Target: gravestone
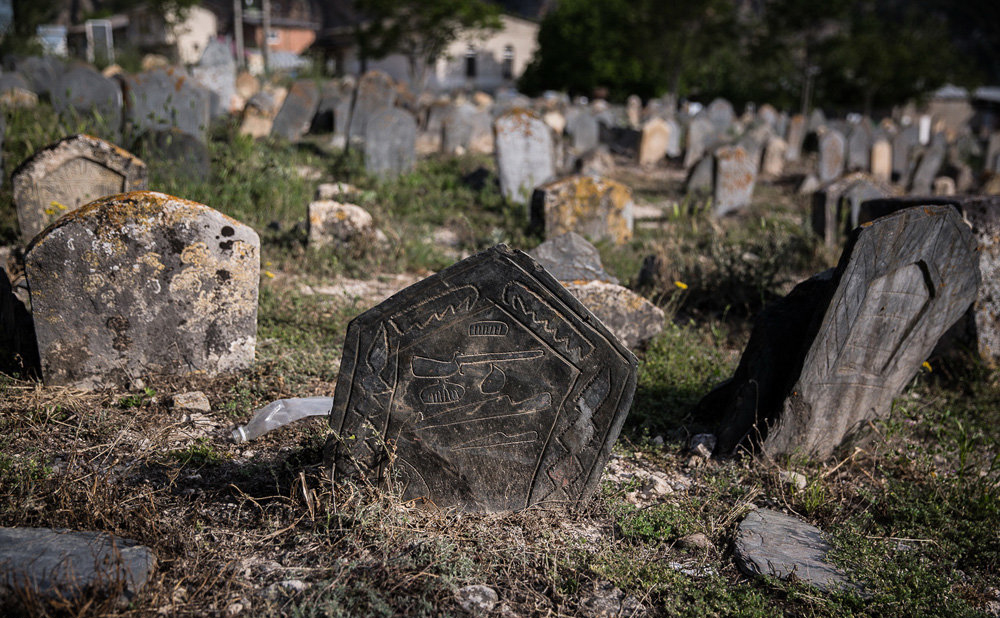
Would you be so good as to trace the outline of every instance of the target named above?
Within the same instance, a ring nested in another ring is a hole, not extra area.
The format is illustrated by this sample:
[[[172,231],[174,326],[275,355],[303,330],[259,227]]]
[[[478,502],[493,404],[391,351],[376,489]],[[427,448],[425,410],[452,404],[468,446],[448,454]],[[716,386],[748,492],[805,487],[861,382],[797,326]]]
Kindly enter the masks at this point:
[[[714,139],[715,131],[714,124],[701,114],[692,120],[688,127],[684,160],[684,168],[689,169],[699,161],[705,154]]]
[[[889,140],[885,136],[881,136],[876,138],[872,146],[871,157],[871,174],[877,180],[883,182],[890,182],[892,177],[892,146]]]
[[[986,157],[984,163],[984,170],[988,172],[1000,173],[1000,131],[994,131],[990,136],[987,145]]]
[[[522,108],[516,108],[503,114],[494,121],[495,152],[502,196],[511,204],[527,204],[535,188],[553,178],[555,174],[555,144],[549,127],[534,113]]]
[[[209,177],[211,170],[211,159],[208,146],[195,136],[183,132],[175,128],[157,130],[150,130],[139,136],[135,148],[145,160],[154,160],[159,162],[162,173],[170,174],[174,177],[189,177],[194,179],[203,180]]]
[[[244,108],[240,132],[255,138],[261,138],[270,135],[274,121],[282,105],[287,94],[287,90],[282,87],[273,88],[265,87],[252,96],[247,102]]]
[[[942,166],[947,152],[947,141],[944,133],[938,133],[933,138],[930,145],[924,152],[915,170],[910,189],[914,195],[927,195],[931,194],[934,180]]]
[[[718,148],[715,153],[715,172],[713,198],[713,211],[716,216],[722,216],[735,211],[749,207],[751,203],[758,170],[757,162],[742,146]]]
[[[443,135],[444,151],[450,154],[474,152],[487,153],[492,152],[493,135],[489,113],[467,103],[462,103],[451,110],[444,120],[443,125]]]
[[[31,85],[32,91],[39,95],[49,95],[55,85],[58,77],[66,68],[65,63],[60,59],[54,56],[29,56],[15,62],[15,70],[23,76]]]
[[[756,114],[757,119],[769,127],[777,133],[779,119],[779,115],[776,109],[770,104],[766,103],[760,107]]]
[[[316,201],[310,203],[308,209],[308,241],[310,246],[318,247],[332,245],[339,249],[355,248],[362,249],[378,241],[378,232],[370,213],[357,205],[339,202],[332,199],[322,197]]]
[[[870,169],[871,157],[871,137],[866,127],[861,125],[855,125],[850,132],[847,141],[847,154],[846,171],[866,171]]]
[[[596,176],[575,175],[545,184],[535,189],[531,203],[531,222],[533,227],[544,230],[545,237],[549,238],[569,232],[575,232],[594,240],[608,239],[617,244],[622,244],[631,239],[634,223],[634,205],[631,191],[626,186],[612,180]]]
[[[326,80],[319,86],[319,97],[316,110],[310,125],[309,133],[316,134],[326,134],[338,132],[343,135],[346,129],[347,118],[344,113],[345,109],[349,111],[351,92],[343,87],[339,80]]]
[[[766,143],[762,159],[761,172],[762,175],[770,178],[778,178],[782,176],[786,159],[786,154],[788,146],[786,141],[779,137],[771,136]]]
[[[43,606],[83,600],[88,593],[99,597],[110,594],[125,602],[132,600],[148,581],[156,565],[156,557],[149,548],[131,540],[103,533],[41,528],[16,528],[2,527],[0,531],[0,607],[26,599],[38,600]]]
[[[952,196],[956,194],[956,183],[953,178],[946,176],[940,176],[935,178],[933,183],[932,194],[936,196]]]
[[[618,284],[618,280],[604,270],[599,253],[595,247],[584,238],[575,232],[568,232],[548,239],[528,253],[534,259],[554,277],[559,281],[595,280]]]
[[[667,118],[666,122],[669,128],[669,139],[667,145],[666,156],[672,158],[677,158],[683,156],[683,137],[681,124],[672,118]]]
[[[845,158],[845,140],[841,133],[830,128],[824,132],[819,141],[818,177],[821,183],[829,182],[841,176],[844,172]]]
[[[364,136],[367,123],[369,118],[395,105],[398,96],[395,84],[391,77],[379,71],[367,71],[358,81],[356,94],[349,123],[348,134],[349,138]]]
[[[806,135],[806,117],[800,114],[796,114],[789,120],[786,139],[788,143],[788,148],[786,151],[786,159],[791,162],[796,162],[801,158],[802,148]]]
[[[642,137],[639,150],[639,163],[643,166],[653,166],[666,156],[671,137],[671,128],[665,120],[654,117],[645,123],[642,129]]]
[[[272,124],[271,135],[276,135],[293,142],[298,141],[308,132],[319,104],[319,90],[313,80],[298,80],[292,85],[284,99],[283,103]]]
[[[909,173],[915,152],[919,147],[919,128],[914,125],[909,125],[894,136],[892,143],[892,168],[893,176],[898,179],[903,183],[909,177]]]
[[[123,104],[121,88],[116,80],[105,77],[97,71],[85,66],[77,66],[63,73],[56,79],[50,94],[53,106],[60,114],[66,114],[72,111],[82,115],[96,112],[112,131],[117,133],[121,129]]]
[[[735,112],[731,103],[726,100],[721,98],[716,98],[705,109],[707,117],[714,127],[714,133],[718,135],[725,134],[732,126],[736,119]]]
[[[0,76],[0,107],[12,108],[29,107],[34,107],[38,101],[38,97],[32,89],[32,87],[24,77],[17,73],[5,73]]]
[[[416,121],[410,113],[398,108],[388,108],[368,119],[364,136],[365,167],[368,172],[383,179],[392,178],[413,170],[416,158]]]
[[[527,255],[500,245],[464,260],[408,288],[354,319],[348,327],[330,422],[333,432],[326,451],[337,475],[361,474],[373,479],[395,478],[404,500],[420,500],[441,508],[493,512],[586,501],[593,495],[632,400],[636,384],[636,359],[583,305]]]
[[[259,269],[259,238],[252,229],[204,205],[158,193],[142,191],[115,195],[91,203],[58,220],[28,246],[24,261],[45,384],[95,388],[128,381],[142,374],[211,375],[249,368],[254,357]]]
[[[87,135],[77,135],[63,139],[40,150],[20,165],[12,175],[13,198],[23,241],[28,242],[56,219],[98,198],[123,192],[146,189],[148,169],[142,161],[128,152],[106,141]]]
[[[198,62],[192,69],[192,76],[216,95],[219,105],[211,111],[213,117],[224,116],[232,110],[237,99],[236,62],[228,45],[217,39],[210,39],[207,44]]]
[[[126,97],[126,117],[139,133],[150,130],[162,130],[174,128],[205,141],[210,120],[212,96],[209,90],[195,84],[181,68],[166,67],[125,77]]]
[[[711,194],[714,188],[713,183],[714,177],[715,161],[713,156],[707,155],[698,161],[696,165],[692,167],[685,182],[685,192],[688,194],[707,195]]]
[[[891,185],[861,172],[855,172],[826,184],[813,193],[812,227],[815,233],[823,239],[826,246],[832,247],[837,244],[862,222],[859,219],[861,206],[865,201],[892,196],[898,193]]]
[[[552,129],[556,136],[562,136],[565,130],[566,124],[565,116],[559,110],[549,110],[544,113],[543,119]]]
[[[822,459],[831,456],[839,447],[860,437],[871,421],[888,416],[893,400],[912,379],[941,336],[957,321],[975,299],[980,279],[975,237],[951,206],[923,206],[899,211],[855,229],[837,267],[798,285],[789,295],[765,309],[757,320],[749,342],[733,378],[719,386],[699,403],[697,414],[704,422],[716,424],[717,454],[733,452],[737,448],[761,449],[770,457],[796,454]]]
[[[571,108],[567,116],[567,121],[565,129],[566,134],[570,136],[570,145],[578,153],[589,151],[597,147],[600,142],[600,128],[598,120],[590,111],[584,108]]]
[[[642,124],[642,116],[643,106],[641,97],[635,95],[631,95],[627,98],[626,105],[626,112],[629,124],[632,128],[638,129]]]
[[[827,124],[827,119],[821,108],[816,108],[809,114],[807,128],[808,132],[817,132],[819,129]]]

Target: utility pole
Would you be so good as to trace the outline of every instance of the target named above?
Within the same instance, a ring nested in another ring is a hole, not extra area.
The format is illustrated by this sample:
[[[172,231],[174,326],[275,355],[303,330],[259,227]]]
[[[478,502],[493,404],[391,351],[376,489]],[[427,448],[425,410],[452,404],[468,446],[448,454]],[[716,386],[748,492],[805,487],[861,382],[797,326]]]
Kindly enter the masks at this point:
[[[245,52],[244,48],[243,25],[243,0],[233,0],[234,35],[236,50],[236,62],[238,70],[244,68],[244,56]]]
[[[262,19],[263,39],[262,52],[265,74],[270,74],[270,62],[269,41],[271,33],[271,23],[270,19],[271,5],[270,0],[262,0]]]

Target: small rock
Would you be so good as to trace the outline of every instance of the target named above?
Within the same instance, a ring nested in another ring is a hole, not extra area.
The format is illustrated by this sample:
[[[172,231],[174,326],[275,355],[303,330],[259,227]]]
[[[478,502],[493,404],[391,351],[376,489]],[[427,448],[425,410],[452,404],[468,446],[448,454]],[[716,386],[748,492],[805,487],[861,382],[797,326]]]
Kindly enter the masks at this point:
[[[459,604],[466,612],[475,615],[483,615],[489,613],[497,603],[499,599],[497,592],[488,586],[482,585],[468,585],[456,591],[456,597]]]
[[[717,443],[717,439],[714,434],[706,433],[693,435],[689,442],[689,450],[697,456],[706,459],[710,459]]]
[[[613,618],[621,616],[644,616],[646,612],[644,607],[635,597],[630,595],[626,596],[624,592],[614,586],[608,581],[594,584],[590,596],[582,601],[580,609],[580,614],[589,618]]]
[[[807,479],[804,474],[792,471],[781,471],[779,474],[779,478],[781,482],[792,487],[797,491],[800,491],[805,489],[807,485]]]
[[[665,444],[665,440],[663,436],[661,435],[656,435],[652,440],[652,444],[656,446],[661,447]]]
[[[347,183],[339,182],[334,183],[322,183],[317,187],[316,196],[316,201],[331,200],[335,200],[345,196],[360,193],[359,189]]]
[[[211,406],[207,397],[202,391],[194,391],[192,392],[178,393],[173,396],[173,409],[207,413],[211,412]]]
[[[628,347],[633,348],[640,346],[660,333],[663,329],[665,317],[664,311],[645,298],[622,286],[602,281],[583,281],[563,282],[564,286],[577,298],[616,336]]]
[[[689,549],[702,550],[714,549],[714,546],[709,538],[704,533],[693,533],[680,538],[678,542],[681,546]]]
[[[377,236],[372,216],[359,206],[329,200],[313,201],[308,208],[309,223],[308,228],[308,237],[310,245],[320,246],[333,244],[337,246],[374,241]]]
[[[322,171],[313,167],[305,165],[299,165],[295,167],[295,171],[299,178],[306,180],[310,180],[314,181],[322,178]]]
[[[640,493],[640,497],[646,500],[650,500],[673,493],[673,488],[664,476],[657,474],[653,474],[647,480]]]
[[[284,589],[295,592],[303,592],[308,588],[308,584],[300,580],[287,580],[278,582],[278,586]]]

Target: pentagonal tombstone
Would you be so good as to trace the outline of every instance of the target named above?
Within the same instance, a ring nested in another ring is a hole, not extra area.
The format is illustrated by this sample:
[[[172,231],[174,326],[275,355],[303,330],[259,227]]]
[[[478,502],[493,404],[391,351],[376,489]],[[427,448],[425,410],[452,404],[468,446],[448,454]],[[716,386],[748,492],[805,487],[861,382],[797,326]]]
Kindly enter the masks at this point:
[[[421,499],[436,506],[482,511],[514,510],[548,502],[574,502],[588,499],[596,489],[602,470],[630,406],[636,385],[636,359],[588,310],[527,255],[501,245],[471,257],[403,291],[361,315],[349,325],[331,418],[331,450],[337,473],[398,478],[404,499]]]
[[[23,240],[27,242],[58,218],[98,198],[130,191],[146,189],[147,167],[140,159],[113,144],[92,136],[82,134],[65,138],[38,151],[21,165],[12,175],[13,196]]]
[[[26,251],[25,266],[43,374],[45,383],[93,388],[148,374],[185,374],[197,372],[212,375],[249,367],[254,356],[259,275],[259,236],[250,228],[202,204],[152,192],[135,192],[103,198],[63,217],[35,238]]]

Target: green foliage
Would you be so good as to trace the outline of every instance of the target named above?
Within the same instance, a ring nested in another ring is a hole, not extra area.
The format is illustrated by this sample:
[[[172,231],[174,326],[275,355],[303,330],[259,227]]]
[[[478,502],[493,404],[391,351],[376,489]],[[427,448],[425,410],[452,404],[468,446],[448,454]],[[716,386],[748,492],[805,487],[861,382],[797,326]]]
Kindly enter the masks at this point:
[[[198,467],[218,465],[230,458],[227,454],[219,451],[209,443],[208,438],[199,438],[195,443],[183,449],[175,450],[168,453],[169,457],[177,461],[183,466],[189,466]]]

